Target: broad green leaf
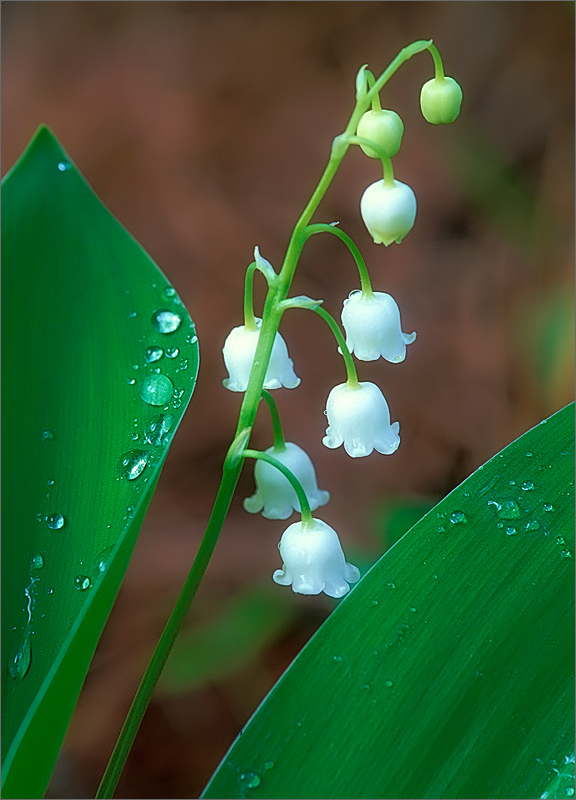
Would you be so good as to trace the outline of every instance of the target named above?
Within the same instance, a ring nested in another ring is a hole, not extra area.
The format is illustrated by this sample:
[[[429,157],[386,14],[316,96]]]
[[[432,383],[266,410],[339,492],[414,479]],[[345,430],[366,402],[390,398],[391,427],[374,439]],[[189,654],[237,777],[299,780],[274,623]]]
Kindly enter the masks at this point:
[[[569,776],[573,776],[574,566],[574,411],[573,403],[515,441],[440,502],[385,554],[335,610],[276,685],[231,748],[203,794],[207,798],[521,798],[574,796]]]
[[[26,798],[43,796],[90,660],[122,579],[138,531],[172,438],[195,386],[198,364],[198,347],[194,327],[176,292],[146,253],[102,205],[48,129],[41,126],[22,157],[3,182],[2,248],[3,332],[3,576],[2,597],[3,765],[4,797]]]

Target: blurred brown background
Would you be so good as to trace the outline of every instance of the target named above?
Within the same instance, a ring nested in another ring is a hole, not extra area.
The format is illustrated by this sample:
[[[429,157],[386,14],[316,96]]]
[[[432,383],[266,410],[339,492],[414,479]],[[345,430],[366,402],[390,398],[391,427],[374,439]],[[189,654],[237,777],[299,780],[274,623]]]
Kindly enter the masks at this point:
[[[573,398],[573,314],[574,4],[566,2],[3,2],[2,7],[2,173],[12,165],[41,121],[49,125],[105,204],[145,247],[176,287],[197,324],[202,354],[198,387],[175,440],[124,585],[94,661],[49,793],[53,797],[92,797],[139,677],[192,561],[216,492],[222,461],[234,429],[241,396],[224,391],[221,347],[230,328],[241,323],[243,277],[255,245],[278,267],[293,227],[327,161],[332,138],[341,132],[353,107],[355,73],[364,62],[378,75],[403,46],[419,38],[434,38],[447,70],[465,90],[461,118],[452,126],[430,127],[419,114],[420,84],[433,76],[431,57],[423,53],[401,68],[382,95],[383,105],[400,113],[407,129],[395,164],[396,177],[412,186],[419,202],[416,226],[400,247],[374,246],[358,214],[363,188],[380,177],[375,161],[351,151],[315,219],[339,222],[363,250],[376,290],[391,292],[401,306],[404,330],[419,332],[403,364],[360,364],[360,377],[379,383],[401,428],[402,445],[393,458],[375,454],[359,461],[322,447],[327,392],[345,377],[335,346],[319,320],[301,310],[287,314],[282,328],[302,384],[297,390],[276,393],[287,437],[305,447],[315,461],[321,487],[333,496],[322,517],[340,532],[347,551],[369,565],[385,550],[387,533],[377,521],[387,502],[424,503],[440,498],[515,437]],[[246,469],[211,567],[191,615],[190,630],[206,631],[253,591],[283,593],[278,619],[235,660],[224,658],[187,687],[159,692],[147,715],[118,792],[120,798],[195,797],[254,708],[333,606],[329,599],[299,597],[271,583],[271,572],[280,566],[276,545],[286,525],[245,514],[240,501],[254,490],[250,468]],[[325,307],[338,317],[343,299],[358,285],[352,258],[335,237],[314,237],[305,249],[293,291],[325,299]],[[264,448],[271,444],[270,424],[263,412],[253,442]]]

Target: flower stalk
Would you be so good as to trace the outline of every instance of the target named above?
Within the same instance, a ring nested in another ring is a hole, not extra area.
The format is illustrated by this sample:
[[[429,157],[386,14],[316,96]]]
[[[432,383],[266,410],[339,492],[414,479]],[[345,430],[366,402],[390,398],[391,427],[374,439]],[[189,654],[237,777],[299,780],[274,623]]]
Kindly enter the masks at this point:
[[[238,482],[244,458],[251,457],[272,463],[273,457],[247,448],[262,394],[281,319],[300,254],[308,238],[321,228],[308,226],[348,150],[354,139],[361,116],[371,107],[379,109],[379,92],[402,64],[418,53],[428,48],[436,60],[433,42],[421,40],[403,48],[376,81],[372,75],[361,78],[368,81],[368,90],[364,82],[344,132],[333,141],[329,160],[319,181],[292,232],[281,269],[278,274],[255,252],[255,261],[248,268],[245,285],[244,316],[246,333],[259,333],[249,377],[244,393],[233,443],[224,462],[222,478],[204,536],[178,599],[139,686],[97,792],[96,798],[111,798],[151,697],[175,640],[189,610],[208,565],[224,523]],[[341,331],[332,317],[318,306],[315,311],[331,326],[345,361],[348,378],[345,386],[348,392],[361,388],[353,361]],[[301,485],[288,469],[275,463],[296,490],[302,511],[302,529],[318,530],[317,522],[312,519],[310,505]],[[258,268],[266,276],[268,286],[260,327],[253,311],[253,273]],[[343,239],[355,257],[364,290],[368,295],[372,291],[364,264],[355,247],[339,230],[332,228],[331,232]],[[340,596],[349,589],[347,583],[357,580],[360,574],[350,565],[345,565],[344,583],[332,587],[333,596]],[[394,181],[390,159],[383,160],[385,178]],[[290,578],[284,574],[277,582],[286,582]],[[395,442],[385,442],[389,452]],[[340,565],[344,563],[343,556],[338,555]],[[275,428],[275,438],[281,435]],[[365,388],[358,397],[367,393]],[[374,143],[364,140],[370,147]]]

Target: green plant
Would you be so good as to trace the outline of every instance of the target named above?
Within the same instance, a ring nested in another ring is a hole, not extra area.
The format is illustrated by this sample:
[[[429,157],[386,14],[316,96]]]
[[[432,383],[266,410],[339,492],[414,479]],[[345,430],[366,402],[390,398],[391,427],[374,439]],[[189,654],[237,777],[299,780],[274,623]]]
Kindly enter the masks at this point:
[[[400,444],[399,429],[378,386],[359,380],[354,359],[402,362],[416,335],[402,332],[398,307],[390,295],[374,290],[359,247],[336,225],[311,221],[350,146],[381,162],[383,178],[367,188],[360,210],[375,243],[400,243],[416,222],[416,200],[411,188],[395,179],[391,159],[400,146],[404,126],[396,113],[381,109],[379,93],[403,62],[426,49],[434,59],[435,77],[421,97],[423,114],[430,123],[453,122],[460,110],[461,92],[453,79],[445,77],[439,53],[430,40],[404,48],[377,80],[365,66],[357,74],[355,107],[343,133],[334,139],[329,163],[293,231],[279,271],[256,250],[245,277],[244,323],[233,330],[225,342],[226,388],[243,394],[236,433],[224,463],[222,480],[199,552],[135,697],[97,796],[111,797],[146,708],[210,560],[246,458],[254,459],[257,493],[245,503],[247,511],[282,520],[299,511],[302,519],[288,527],[279,546],[283,563],[273,580],[304,594],[348,595],[271,692],[206,788],[204,797],[569,797],[573,747],[571,683],[573,548],[573,412],[565,408],[506,448],[424,516],[363,576],[345,557],[336,531],[311,514],[329,501],[304,450],[286,439],[270,389],[297,387],[300,382],[278,329],[286,310],[310,309],[327,323],[342,353],[347,379],[328,394],[326,447],[341,446],[355,459],[377,451],[391,456]],[[126,568],[137,533],[172,438],[194,388],[199,360],[195,328],[175,291],[149,258],[101,205],[50,132],[43,126],[3,184],[5,377],[4,418],[5,574],[3,589],[4,797],[43,795],[90,660]],[[361,288],[344,303],[344,333],[319,300],[289,294],[299,258],[308,238],[323,232],[339,237],[356,261]],[[261,399],[271,411],[275,444],[262,453],[248,446]],[[269,287],[260,319],[253,308],[253,278],[259,270]]]

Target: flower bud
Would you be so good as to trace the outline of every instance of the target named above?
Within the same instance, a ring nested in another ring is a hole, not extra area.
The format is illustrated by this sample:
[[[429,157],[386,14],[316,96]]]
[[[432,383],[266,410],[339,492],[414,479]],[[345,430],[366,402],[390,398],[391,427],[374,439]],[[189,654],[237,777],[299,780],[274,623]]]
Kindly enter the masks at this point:
[[[226,339],[223,350],[224,361],[230,377],[223,381],[223,385],[231,391],[240,392],[246,391],[251,372],[260,333],[261,319],[255,319],[259,330],[253,331],[247,330],[244,325],[234,328]],[[276,333],[269,364],[266,373],[264,384],[264,389],[276,389],[281,387],[294,388],[300,384],[300,380],[295,374],[292,361],[289,357],[285,342],[279,333]]]
[[[357,136],[372,141],[380,147],[390,159],[396,155],[400,148],[404,127],[403,123],[399,115],[391,110],[370,110],[363,115],[357,127]],[[373,158],[378,158],[379,154],[372,148],[360,144],[360,146],[365,154]]]
[[[331,597],[340,598],[350,590],[349,584],[359,580],[360,572],[356,567],[346,561],[337,533],[329,526],[317,518],[308,523],[300,522],[290,525],[282,536],[279,546],[280,553],[283,561],[283,569],[274,571],[273,580],[280,585],[291,585],[294,592],[309,595],[324,592]]]
[[[458,117],[462,100],[462,90],[458,83],[451,77],[438,77],[428,81],[421,88],[420,103],[423,116],[430,124],[447,124],[452,122]]]
[[[416,200],[412,189],[404,183],[394,180],[393,184],[389,184],[382,179],[368,186],[361,199],[361,214],[365,224],[375,243],[384,243],[386,247],[393,242],[400,243],[406,234],[410,231],[414,224],[416,213]]]
[[[383,394],[377,386],[370,382],[361,382],[357,388],[344,383],[331,389],[327,402],[326,413],[329,423],[323,442],[328,448],[336,448],[343,444],[346,452],[352,457],[362,457],[370,455],[374,449],[383,454],[391,454],[396,451],[400,443],[398,422],[391,424],[389,409]]]
[[[294,489],[288,480],[278,469],[268,462],[258,459],[255,464],[255,473],[256,491],[254,495],[244,500],[244,509],[252,514],[262,511],[263,516],[270,519],[287,519],[294,510],[301,511],[299,500]],[[284,450],[276,450],[273,446],[264,451],[279,461],[290,470],[303,487],[312,511],[326,504],[330,497],[329,493],[318,488],[314,467],[310,458],[303,449],[294,443],[287,442]]]
[[[367,296],[358,290],[351,293],[349,298],[345,300],[342,312],[342,322],[347,336],[346,343],[350,351],[354,353],[359,360],[366,361],[376,360],[381,356],[391,363],[399,363],[405,359],[407,345],[412,343],[416,338],[415,332],[409,335],[402,332],[399,307],[389,294],[377,292]]]

